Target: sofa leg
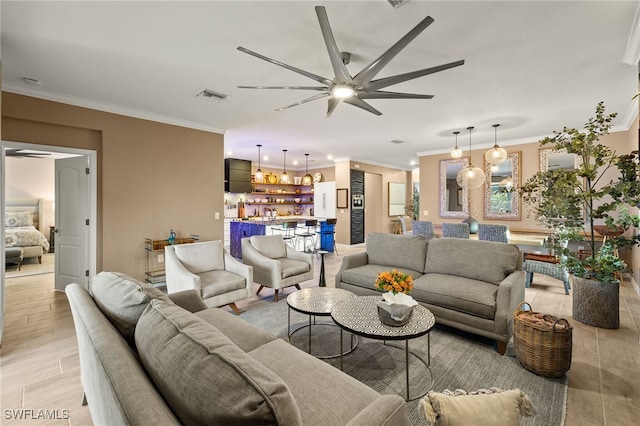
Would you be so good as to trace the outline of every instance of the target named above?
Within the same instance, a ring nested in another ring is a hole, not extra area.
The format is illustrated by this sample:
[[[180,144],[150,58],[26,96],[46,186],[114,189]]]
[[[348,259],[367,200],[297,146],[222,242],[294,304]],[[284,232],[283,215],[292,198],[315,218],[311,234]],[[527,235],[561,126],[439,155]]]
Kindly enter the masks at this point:
[[[279,294],[279,290],[277,289],[273,290],[275,291],[274,298],[274,302],[278,302],[279,298],[278,299]]]
[[[504,355],[506,351],[507,343],[505,342],[500,341],[496,341],[497,345],[497,350],[500,355]]]
[[[257,290],[256,294],[257,296],[264,287],[262,286],[264,285],[260,285],[258,290]]]
[[[38,263],[41,264],[42,264],[42,256],[38,256]]]
[[[301,288],[299,284],[295,284],[295,288],[298,290],[301,290]]]
[[[236,305],[233,302],[227,305],[233,310],[233,311],[236,315],[240,315],[240,312]]]
[[[86,393],[83,393],[83,397],[81,405],[84,406],[86,406],[88,403],[86,397]]]

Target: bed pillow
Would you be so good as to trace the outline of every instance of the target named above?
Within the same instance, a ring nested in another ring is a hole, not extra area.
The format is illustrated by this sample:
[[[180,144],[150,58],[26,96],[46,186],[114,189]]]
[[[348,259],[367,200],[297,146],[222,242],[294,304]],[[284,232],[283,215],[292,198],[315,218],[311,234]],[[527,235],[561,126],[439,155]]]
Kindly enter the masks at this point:
[[[5,227],[12,227],[33,226],[33,214],[28,211],[18,211],[14,212],[5,212]]]
[[[519,389],[507,390],[492,388],[469,392],[459,389],[454,392],[446,390],[441,393],[431,391],[419,401],[418,409],[420,413],[431,425],[442,426],[461,426],[465,425],[484,426],[519,426],[522,416],[535,416],[535,407],[526,394]]]

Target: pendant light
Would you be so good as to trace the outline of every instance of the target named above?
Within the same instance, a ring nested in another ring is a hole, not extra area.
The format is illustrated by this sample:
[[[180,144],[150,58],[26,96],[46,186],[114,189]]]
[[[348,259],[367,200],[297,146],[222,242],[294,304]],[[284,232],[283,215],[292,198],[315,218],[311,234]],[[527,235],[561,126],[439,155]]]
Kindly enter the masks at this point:
[[[462,149],[458,147],[458,137],[459,131],[454,131],[453,133],[455,136],[455,141],[456,139],[455,145],[450,154],[452,158],[456,159],[461,157],[463,153]]]
[[[475,128],[471,126],[466,129],[469,131],[469,165],[461,169],[458,173],[456,179],[457,183],[463,188],[477,188],[483,185],[485,181],[485,176],[483,171],[481,168],[473,166],[471,159],[471,131]]]
[[[283,172],[280,177],[280,183],[283,184],[289,184],[290,182],[289,177],[286,171],[286,155],[287,149],[283,149],[284,160],[283,165]]]
[[[261,169],[261,144],[257,144],[258,149],[259,153],[258,158],[258,168],[255,173],[254,179],[256,183],[263,183],[264,179],[264,174],[262,170]]]
[[[306,173],[303,177],[301,181],[302,185],[312,185],[313,181],[313,177],[309,174],[308,169],[308,159],[309,153],[305,154],[306,160]]]
[[[507,153],[506,150],[498,146],[497,141],[497,129],[500,124],[495,124],[491,126],[495,127],[494,128],[494,147],[489,150],[485,153],[485,158],[487,162],[493,165],[499,164],[505,161],[507,157]]]

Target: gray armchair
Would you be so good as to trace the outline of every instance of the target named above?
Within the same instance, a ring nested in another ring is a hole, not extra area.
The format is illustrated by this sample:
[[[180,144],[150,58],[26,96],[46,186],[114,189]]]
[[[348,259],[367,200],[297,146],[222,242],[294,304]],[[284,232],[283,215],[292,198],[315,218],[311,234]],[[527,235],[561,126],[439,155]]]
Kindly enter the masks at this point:
[[[229,305],[235,314],[241,314],[234,302],[250,297],[251,287],[253,283],[253,271],[251,267],[244,264],[231,256],[224,248],[221,241],[209,241],[189,244],[174,245],[165,247],[165,263],[167,290],[168,294],[190,289],[195,289],[208,307],[217,307]]]
[[[313,254],[299,252],[284,243],[282,235],[269,235],[265,236],[253,236],[241,239],[242,257],[243,263],[253,267],[254,279],[260,285],[257,294],[265,287],[273,288],[275,292],[274,301],[278,301],[279,290],[293,285],[300,290],[299,283],[313,278],[314,271]]]

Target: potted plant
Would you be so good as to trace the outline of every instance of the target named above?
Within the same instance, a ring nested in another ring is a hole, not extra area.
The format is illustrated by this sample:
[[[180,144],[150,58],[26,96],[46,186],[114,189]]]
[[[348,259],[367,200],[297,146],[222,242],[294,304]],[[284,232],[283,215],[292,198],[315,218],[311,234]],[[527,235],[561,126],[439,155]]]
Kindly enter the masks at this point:
[[[600,136],[608,134],[616,113],[606,115],[604,102],[597,104],[595,117],[589,119],[583,131],[573,128],[566,128],[540,141],[541,146],[551,145],[554,151],[564,150],[578,156],[577,167],[571,170],[551,170],[539,172],[527,180],[520,191],[524,203],[528,205],[538,221],[555,232],[556,236],[553,246],[562,266],[567,268],[573,276],[573,318],[581,322],[598,327],[619,328],[619,278],[626,267],[626,263],[617,257],[618,249],[639,244],[640,238],[637,234],[629,235],[628,230],[639,225],[639,217],[628,214],[628,206],[637,206],[640,202],[640,183],[638,179],[638,151],[619,156],[612,148],[598,143]],[[589,249],[577,253],[568,248],[567,241],[583,242]],[[597,247],[596,229],[605,237],[604,242]]]

